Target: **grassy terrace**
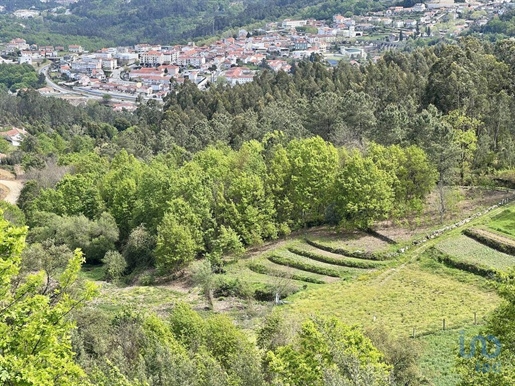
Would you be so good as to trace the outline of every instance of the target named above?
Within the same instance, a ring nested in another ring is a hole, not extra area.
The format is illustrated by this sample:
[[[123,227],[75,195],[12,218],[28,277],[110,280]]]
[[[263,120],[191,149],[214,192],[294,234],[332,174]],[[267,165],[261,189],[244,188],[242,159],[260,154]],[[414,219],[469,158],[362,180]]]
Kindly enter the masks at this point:
[[[505,270],[515,265],[515,257],[495,250],[484,245],[464,235],[460,235],[455,237],[444,240],[436,245],[437,249],[454,257],[461,261],[501,270]]]
[[[366,327],[370,327],[377,323],[384,325],[386,329],[398,335],[411,335],[414,327],[418,333],[437,331],[442,328],[442,318],[446,319],[447,328],[457,328],[473,322],[473,313],[477,312],[478,317],[483,317],[493,310],[499,303],[499,298],[486,279],[464,272],[447,268],[423,256],[421,261],[375,275],[348,282],[339,282],[307,292],[301,292],[290,297],[291,303],[278,311],[296,315],[301,318],[314,313],[335,315],[350,324],[360,324]]]
[[[491,221],[487,225],[490,229],[515,238],[515,208],[512,206],[505,209],[499,214],[492,217]]]

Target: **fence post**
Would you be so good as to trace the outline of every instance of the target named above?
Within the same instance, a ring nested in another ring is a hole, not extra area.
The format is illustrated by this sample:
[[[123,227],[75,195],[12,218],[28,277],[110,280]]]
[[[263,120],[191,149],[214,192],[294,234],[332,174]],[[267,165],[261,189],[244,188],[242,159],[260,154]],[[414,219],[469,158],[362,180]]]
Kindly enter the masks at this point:
[[[446,326],[445,323],[445,319],[442,320],[443,324],[443,330],[445,331]]]

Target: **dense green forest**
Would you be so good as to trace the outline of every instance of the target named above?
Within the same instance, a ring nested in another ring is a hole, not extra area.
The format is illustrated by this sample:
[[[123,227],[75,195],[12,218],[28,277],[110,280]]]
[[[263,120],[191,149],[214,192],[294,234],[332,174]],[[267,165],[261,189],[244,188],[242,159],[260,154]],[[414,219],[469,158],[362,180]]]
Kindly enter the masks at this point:
[[[376,385],[417,384],[412,366],[418,351],[410,340],[392,340],[383,332],[363,332],[330,318],[311,317],[295,328],[272,316],[263,321],[254,344],[226,316],[199,313],[180,303],[164,318],[127,309],[114,311],[86,306],[98,290],[78,277],[82,262],[104,264],[106,280],[128,282],[146,269],[173,278],[195,259],[205,267],[197,279],[210,292],[213,277],[227,269],[225,256],[238,257],[245,249],[321,223],[339,228],[370,230],[378,220],[416,218],[431,190],[439,191],[441,216],[446,212],[445,185],[491,185],[496,172],[514,168],[514,42],[484,43],[468,37],[457,43],[404,52],[388,52],[381,60],[358,67],[342,62],[335,68],[327,68],[316,56],[293,65],[291,74],[264,71],[251,83],[236,86],[212,85],[204,92],[187,81],[161,105],[153,101],[141,102],[134,114],[113,112],[109,107],[93,101],[84,107],[74,107],[62,100],[44,97],[30,89],[12,95],[0,90],[0,123],[25,127],[32,134],[4,160],[7,165],[22,164],[27,180],[17,205],[2,204],[6,221],[0,221],[0,350],[0,377],[5,385],[71,385],[87,382],[94,385],[343,385]],[[507,303],[493,316],[488,326],[497,336],[510,337],[498,321],[513,313],[513,284],[507,276],[500,290]],[[491,384],[510,384],[506,374],[494,379]],[[238,296],[250,298],[257,295],[237,287]],[[463,375],[475,364],[462,361]],[[503,355],[510,359],[513,351],[510,346]]]
[[[1,63],[0,66],[0,84],[13,92],[20,89],[32,88],[35,89],[42,87],[46,84],[45,79],[43,74],[38,75],[32,66],[25,64],[19,66]]]

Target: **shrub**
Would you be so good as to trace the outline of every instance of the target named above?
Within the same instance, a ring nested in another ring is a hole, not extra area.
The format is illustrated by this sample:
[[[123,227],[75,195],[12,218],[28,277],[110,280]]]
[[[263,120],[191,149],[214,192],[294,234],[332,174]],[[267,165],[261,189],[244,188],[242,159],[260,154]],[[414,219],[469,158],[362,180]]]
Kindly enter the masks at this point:
[[[221,277],[216,286],[213,293],[215,297],[228,297],[230,296],[245,299],[252,297],[252,291],[248,284],[242,281],[238,278],[234,279],[229,279]]]
[[[127,264],[124,258],[119,252],[115,251],[108,251],[102,261],[104,263],[105,277],[107,281],[117,281],[123,274],[127,267]]]

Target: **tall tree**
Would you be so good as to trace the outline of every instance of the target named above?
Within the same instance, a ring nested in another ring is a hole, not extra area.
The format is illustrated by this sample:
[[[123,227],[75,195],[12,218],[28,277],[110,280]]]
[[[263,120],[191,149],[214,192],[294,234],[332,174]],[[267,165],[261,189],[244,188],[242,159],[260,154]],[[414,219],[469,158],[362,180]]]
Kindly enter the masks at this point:
[[[74,361],[74,354],[71,348],[71,333],[75,324],[69,319],[69,313],[94,297],[97,290],[94,284],[86,283],[82,288],[77,286],[77,279],[83,259],[81,253],[77,250],[62,272],[56,276],[53,288],[45,294],[40,291],[46,286],[45,274],[41,272],[20,277],[20,254],[24,247],[25,229],[12,227],[2,218],[0,222],[0,360],[0,380],[5,386],[40,385],[82,385],[86,376],[83,371]]]

